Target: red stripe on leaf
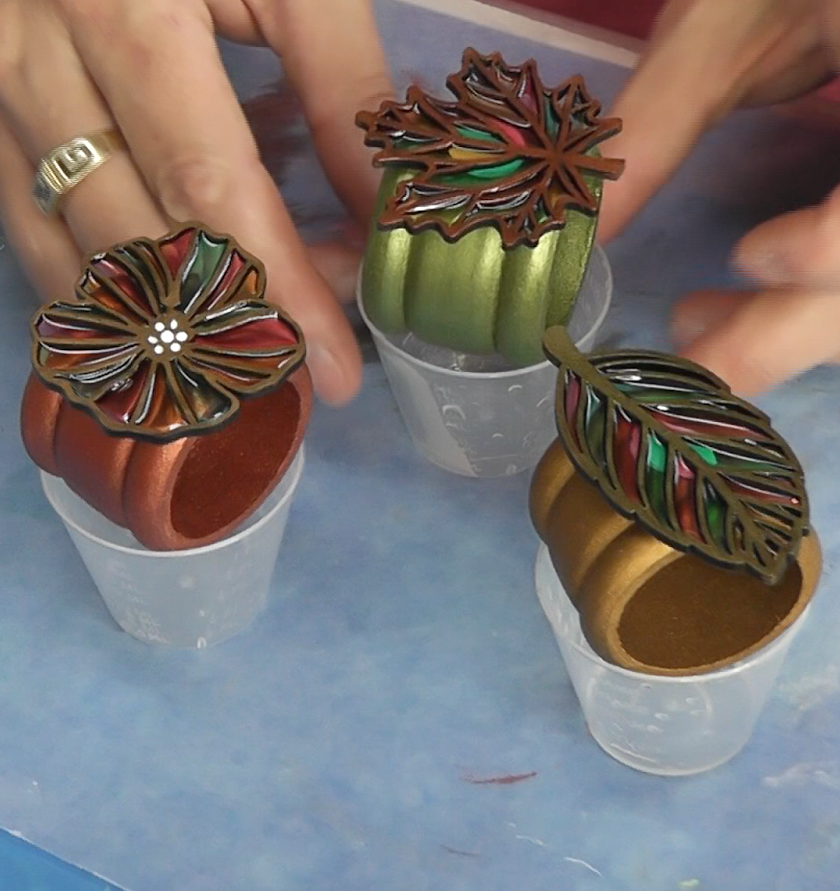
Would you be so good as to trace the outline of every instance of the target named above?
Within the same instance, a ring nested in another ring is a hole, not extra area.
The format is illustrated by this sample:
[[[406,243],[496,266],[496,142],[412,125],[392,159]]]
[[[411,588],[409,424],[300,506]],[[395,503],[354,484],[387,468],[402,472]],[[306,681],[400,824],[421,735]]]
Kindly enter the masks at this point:
[[[764,438],[765,434],[760,430],[746,425],[701,419],[700,418],[690,419],[651,407],[647,405],[642,405],[645,410],[671,431],[682,434],[694,434],[718,436],[739,439],[749,439]]]
[[[801,505],[801,499],[795,495],[789,495],[782,493],[761,488],[751,486],[738,482],[727,476],[725,477],[733,492],[746,496],[750,498],[768,503],[782,504],[797,507]]]
[[[682,531],[701,542],[704,541],[700,531],[697,517],[695,495],[695,472],[687,463],[680,454],[675,458],[674,503],[678,520]]]
[[[637,480],[637,469],[641,438],[641,429],[639,424],[626,417],[622,412],[618,412],[613,444],[614,462],[619,483],[629,499],[637,503],[641,501]]]
[[[573,373],[568,372],[566,386],[564,397],[564,409],[569,430],[578,449],[581,448],[577,430],[576,417],[580,401],[581,391],[581,385],[580,378]]]

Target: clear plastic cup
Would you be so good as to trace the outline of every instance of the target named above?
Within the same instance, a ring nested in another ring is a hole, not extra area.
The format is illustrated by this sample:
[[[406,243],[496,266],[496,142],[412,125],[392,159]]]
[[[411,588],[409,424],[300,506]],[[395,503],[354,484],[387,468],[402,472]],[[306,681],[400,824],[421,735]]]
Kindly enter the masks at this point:
[[[359,310],[372,335],[394,397],[416,449],[431,462],[447,470],[467,476],[495,477],[513,474],[533,468],[556,435],[554,408],[556,367],[548,361],[522,368],[512,368],[500,357],[465,354],[427,344],[410,333],[391,336],[380,331],[367,318],[359,295]],[[609,308],[612,295],[612,275],[606,254],[596,245],[568,327],[571,336],[581,351],[590,351]]]
[[[215,544],[182,551],[151,551],[141,546],[127,529],[115,525],[81,499],[61,479],[42,473],[42,483],[46,496],[63,521],[112,616],[124,631],[149,644],[179,648],[203,648],[230,638],[248,626],[266,602],[270,584],[294,494],[304,468],[303,446],[271,495],[239,530]]]
[[[583,636],[577,612],[567,596],[554,569],[547,548],[542,545],[536,561],[536,592],[551,624],[591,735],[602,749],[618,761],[637,770],[654,774],[675,776],[695,774],[718,767],[740,752],[750,739],[759,716],[774,685],[792,641],[805,620],[808,610],[785,632],[757,653],[725,669],[698,675],[668,677],[635,672],[608,663],[595,654]]]

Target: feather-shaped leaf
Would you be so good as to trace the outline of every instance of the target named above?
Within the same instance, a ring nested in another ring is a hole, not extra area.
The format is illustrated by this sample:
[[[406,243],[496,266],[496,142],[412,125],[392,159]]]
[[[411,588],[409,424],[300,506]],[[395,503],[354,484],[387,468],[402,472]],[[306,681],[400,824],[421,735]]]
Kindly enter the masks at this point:
[[[637,519],[657,537],[676,548],[697,553],[722,566],[746,568],[770,584],[779,581],[808,529],[808,506],[801,466],[791,449],[757,408],[732,394],[725,382],[695,363],[659,353],[630,350],[580,355],[563,328],[555,327],[546,332],[544,343],[547,355],[559,367],[556,412],[559,436],[579,472],[595,483],[617,511]]]

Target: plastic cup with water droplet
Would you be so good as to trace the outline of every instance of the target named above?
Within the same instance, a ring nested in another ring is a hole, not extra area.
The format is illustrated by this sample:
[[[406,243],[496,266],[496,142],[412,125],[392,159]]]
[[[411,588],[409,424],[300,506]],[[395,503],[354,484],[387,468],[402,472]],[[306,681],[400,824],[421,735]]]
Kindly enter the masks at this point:
[[[556,435],[554,408],[556,369],[548,360],[525,368],[513,368],[499,357],[460,353],[425,343],[412,334],[386,335],[370,322],[359,298],[356,302],[372,336],[396,402],[417,451],[433,463],[449,471],[472,477],[496,477],[518,473],[533,468]],[[607,314],[612,296],[612,276],[606,254],[596,245],[567,328],[578,349],[586,352],[594,346],[597,334]]]
[[[143,548],[125,528],[115,525],[81,499],[61,479],[42,473],[42,484],[48,499],[63,521],[111,615],[123,630],[148,644],[178,648],[206,648],[234,636],[250,624],[266,604],[293,497],[304,468],[303,445],[274,491],[239,529],[220,541],[204,547],[174,551],[154,551]]]
[[[600,747],[616,760],[641,772],[674,776],[695,774],[720,766],[738,754],[749,742],[793,640],[807,618],[808,607],[784,633],[750,656],[723,669],[694,675],[664,676],[633,671],[608,663],[594,652],[582,634],[578,612],[563,589],[546,546],[542,544],[536,562],[536,590],[545,614],[550,622],[585,719],[587,729]]]

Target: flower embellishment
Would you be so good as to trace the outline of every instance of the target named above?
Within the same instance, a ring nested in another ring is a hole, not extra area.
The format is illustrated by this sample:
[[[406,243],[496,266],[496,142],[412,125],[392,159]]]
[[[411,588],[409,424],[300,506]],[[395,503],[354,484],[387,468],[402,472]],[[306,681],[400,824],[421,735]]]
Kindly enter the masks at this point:
[[[142,238],[91,256],[76,286],[74,301],[58,301],[39,310],[33,321],[33,367],[44,383],[60,391],[73,403],[87,410],[110,432],[166,441],[216,428],[236,415],[241,399],[277,388],[305,359],[303,336],[295,323],[263,299],[266,278],[263,265],[231,239],[193,224],[158,241]]]
[[[563,227],[570,207],[589,214],[597,214],[602,178],[616,179],[623,170],[623,161],[600,157],[598,145],[621,130],[619,118],[599,119],[601,104],[590,97],[580,76],[571,77],[554,89],[545,88],[532,59],[520,67],[508,66],[499,53],[484,56],[473,49],[466,49],[461,69],[446,80],[457,101],[436,100],[416,86],[409,87],[406,104],[386,100],[377,113],[360,112],[355,122],[366,131],[365,143],[380,148],[373,162],[417,171],[400,183],[378,219],[383,228],[403,227],[413,233],[432,228],[451,241],[478,227],[492,224],[499,230],[505,249],[521,244],[536,245],[542,233]]]

